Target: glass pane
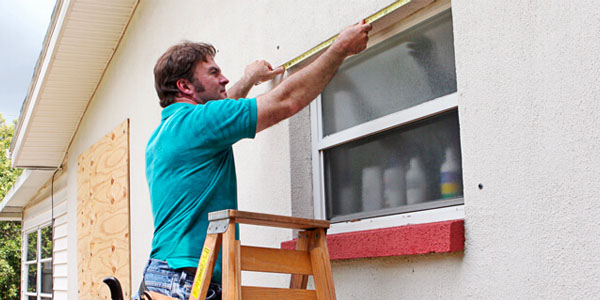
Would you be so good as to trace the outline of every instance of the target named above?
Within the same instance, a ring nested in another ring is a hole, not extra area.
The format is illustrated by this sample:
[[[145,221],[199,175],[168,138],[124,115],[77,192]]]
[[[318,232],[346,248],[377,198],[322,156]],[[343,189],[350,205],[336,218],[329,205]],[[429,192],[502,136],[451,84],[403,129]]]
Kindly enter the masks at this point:
[[[27,270],[27,292],[36,292],[37,290],[37,264],[27,265],[28,272]]]
[[[37,300],[37,296],[28,296],[28,300]]]
[[[52,257],[52,249],[53,245],[52,234],[52,227],[49,226],[42,229],[41,230],[41,237],[42,239],[41,244],[42,242],[41,257],[43,258],[47,258]]]
[[[53,282],[52,271],[52,263],[53,262],[50,261],[42,263],[41,282],[41,292],[49,294],[52,293]]]
[[[351,127],[416,105],[456,91],[456,80],[453,38],[452,18],[450,10],[391,38],[346,61],[322,93],[323,135],[328,135]]]
[[[33,261],[37,259],[37,231],[35,232],[29,233],[27,236],[27,261]]]
[[[408,207],[431,201],[461,197],[463,193],[458,116],[457,110],[441,115],[345,144],[324,151],[325,167],[325,183],[327,214],[328,219],[353,213],[381,210],[403,206]]]

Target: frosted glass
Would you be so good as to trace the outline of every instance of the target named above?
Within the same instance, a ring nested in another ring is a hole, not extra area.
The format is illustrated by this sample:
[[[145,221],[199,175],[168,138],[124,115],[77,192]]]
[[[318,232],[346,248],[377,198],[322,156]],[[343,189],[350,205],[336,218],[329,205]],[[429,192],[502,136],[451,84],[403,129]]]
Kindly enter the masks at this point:
[[[323,132],[325,136],[351,127],[416,105],[456,91],[456,79],[454,58],[452,14],[448,11],[391,38],[346,61],[322,93]]]
[[[456,110],[423,120],[419,122],[338,146],[324,151],[325,167],[325,186],[327,213],[328,218],[355,213],[382,210],[403,206],[407,207],[437,200],[461,197],[463,193],[459,133],[458,114]]]

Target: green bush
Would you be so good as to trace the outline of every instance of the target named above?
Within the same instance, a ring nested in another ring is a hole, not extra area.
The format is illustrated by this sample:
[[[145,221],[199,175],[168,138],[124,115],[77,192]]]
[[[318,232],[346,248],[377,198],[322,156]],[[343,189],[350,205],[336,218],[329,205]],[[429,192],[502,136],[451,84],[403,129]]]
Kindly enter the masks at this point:
[[[19,222],[0,221],[0,300],[18,300],[20,295],[21,243],[21,226]],[[23,170],[11,168],[11,163],[6,155],[6,151],[8,150],[14,133],[15,123],[7,124],[0,113],[0,202],[12,186]]]
[[[7,300],[19,300],[20,286],[21,240],[20,235],[21,227],[19,222],[15,222],[1,221],[0,226],[0,299]]]

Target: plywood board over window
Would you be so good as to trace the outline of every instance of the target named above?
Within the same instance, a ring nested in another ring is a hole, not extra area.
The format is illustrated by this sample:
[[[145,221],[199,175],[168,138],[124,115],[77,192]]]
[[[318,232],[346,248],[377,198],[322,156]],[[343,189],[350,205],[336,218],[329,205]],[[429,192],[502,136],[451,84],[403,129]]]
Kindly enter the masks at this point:
[[[102,283],[102,279],[108,276],[115,276],[120,280],[126,300],[131,297],[130,260],[129,184],[129,121],[126,120],[79,156],[78,161],[78,299],[110,299],[109,289]]]

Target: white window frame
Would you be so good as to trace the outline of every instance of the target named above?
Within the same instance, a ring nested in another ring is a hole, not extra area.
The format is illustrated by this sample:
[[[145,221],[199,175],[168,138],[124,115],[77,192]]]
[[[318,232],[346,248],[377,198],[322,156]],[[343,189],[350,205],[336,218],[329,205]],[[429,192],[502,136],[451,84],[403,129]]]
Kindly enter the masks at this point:
[[[355,140],[363,138],[398,127],[410,124],[423,119],[441,114],[458,108],[458,97],[456,92],[420,104],[352,127],[323,137],[321,102],[321,95],[310,105],[312,157],[314,213],[316,218],[326,219],[326,210],[324,174],[324,150]],[[356,218],[351,221],[336,222],[331,225],[330,234],[399,226],[409,224],[427,223],[464,218],[464,206],[463,198],[447,200],[440,200],[429,203],[424,203],[419,206],[420,211],[407,211],[401,207],[383,216],[363,217],[363,213],[356,214]],[[419,12],[388,27],[370,37],[369,47],[384,41],[429,19],[451,9],[450,1],[438,1],[423,9]]]
[[[41,258],[42,252],[42,229],[49,227],[51,228],[53,234],[52,222],[47,222],[37,226],[36,226],[23,232],[23,236],[22,240],[23,244],[23,273],[22,273],[25,278],[23,281],[23,295],[24,299],[29,299],[30,296],[35,296],[37,300],[52,299],[53,297],[53,293],[41,293],[42,269],[42,263],[50,262],[53,267],[53,254],[48,258]],[[28,250],[29,234],[33,233],[37,231],[36,260],[27,261]],[[28,266],[35,264],[37,266],[36,283],[36,293],[28,292],[28,279],[29,271]],[[53,237],[52,238],[52,243],[54,244]],[[52,251],[53,253],[54,245]]]

